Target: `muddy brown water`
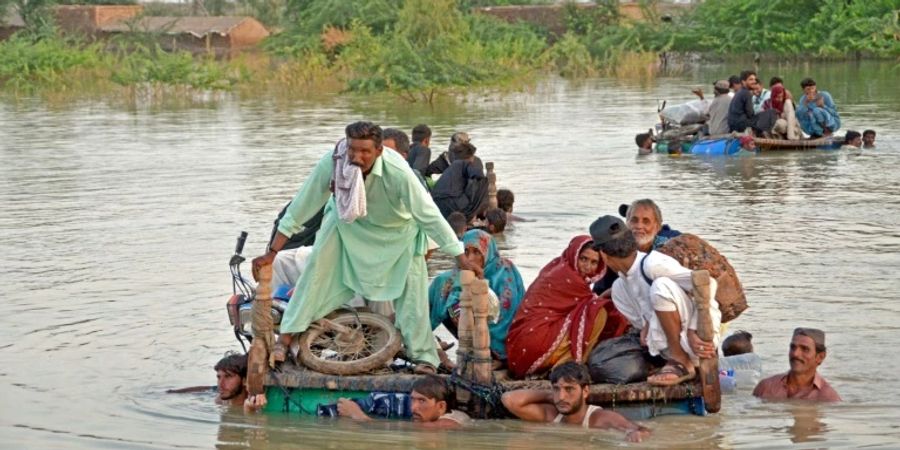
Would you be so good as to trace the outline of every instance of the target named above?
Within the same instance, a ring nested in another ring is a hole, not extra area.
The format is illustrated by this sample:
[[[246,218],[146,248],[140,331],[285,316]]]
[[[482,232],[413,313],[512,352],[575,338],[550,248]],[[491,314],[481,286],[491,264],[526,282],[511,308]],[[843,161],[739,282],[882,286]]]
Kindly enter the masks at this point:
[[[615,212],[619,203],[650,196],[662,205],[665,223],[708,239],[730,259],[744,283],[751,307],[731,327],[752,332],[767,375],[787,370],[787,341],[794,326],[815,326],[827,330],[829,353],[821,371],[846,400],[837,406],[763,403],[750,396],[750,385],[724,397],[722,413],[706,417],[662,417],[645,422],[655,433],[644,445],[655,448],[745,448],[758,447],[843,448],[900,446],[900,365],[897,354],[900,308],[896,291],[900,269],[900,92],[893,63],[774,66],[760,78],[780,74],[795,93],[802,77],[810,73],[837,100],[845,129],[877,129],[879,149],[858,155],[845,152],[772,153],[748,158],[636,157],[632,136],[653,124],[658,99],[688,100],[690,89],[738,71],[734,65],[707,65],[647,82],[605,79],[570,82],[552,78],[524,92],[469,97],[464,101],[432,108],[381,98],[335,97],[316,100],[222,96],[196,107],[127,109],[103,100],[50,105],[34,100],[0,103],[0,244],[3,254],[0,331],[0,448],[543,448],[623,446],[622,435],[508,421],[481,422],[465,432],[423,433],[407,423],[362,424],[273,414],[251,417],[214,405],[210,394],[166,395],[164,389],[214,383],[212,366],[225,351],[239,349],[228,327],[224,304],[230,291],[227,261],[239,230],[249,230],[248,255],[261,251],[274,215],[349,122],[363,118],[409,130],[420,121],[433,126],[435,150],[445,148],[453,130],[469,131],[482,159],[496,162],[500,186],[515,190],[517,213],[530,219],[507,233],[502,252],[517,263],[527,283],[598,215]]]

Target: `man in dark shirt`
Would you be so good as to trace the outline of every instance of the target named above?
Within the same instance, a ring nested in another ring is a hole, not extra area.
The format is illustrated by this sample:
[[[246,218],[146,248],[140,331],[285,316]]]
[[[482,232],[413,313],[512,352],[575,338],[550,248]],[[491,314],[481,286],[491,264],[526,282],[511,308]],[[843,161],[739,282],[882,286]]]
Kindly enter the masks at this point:
[[[413,143],[408,153],[407,160],[411,168],[417,170],[424,175],[431,159],[430,140],[432,133],[429,127],[423,123],[413,128],[412,133],[412,137]]]
[[[756,135],[762,135],[770,132],[774,124],[776,117],[774,110],[764,111],[758,114],[754,113],[753,98],[753,91],[759,82],[755,72],[748,70],[741,72],[741,79],[742,89],[737,92],[731,101],[729,108],[727,120],[730,131],[742,133],[748,128],[752,129]]]
[[[486,208],[488,203],[487,189],[488,185],[482,166],[475,161],[475,146],[470,143],[459,143],[456,148],[457,157],[443,173],[432,190],[432,196],[436,204],[445,218],[455,211],[463,213],[469,222]]]

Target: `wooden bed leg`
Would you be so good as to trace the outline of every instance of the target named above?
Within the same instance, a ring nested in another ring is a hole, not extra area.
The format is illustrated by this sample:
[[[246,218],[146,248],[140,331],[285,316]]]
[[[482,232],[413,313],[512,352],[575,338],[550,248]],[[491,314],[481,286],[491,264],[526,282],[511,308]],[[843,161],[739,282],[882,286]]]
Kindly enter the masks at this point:
[[[457,326],[458,341],[457,358],[457,372],[460,376],[465,378],[471,372],[472,368],[469,359],[472,354],[473,343],[474,319],[472,299],[472,286],[476,278],[474,272],[467,270],[462,270],[459,275],[462,288],[460,299],[460,311],[459,320]],[[457,390],[457,402],[460,404],[467,404],[470,399],[469,392],[464,390]]]
[[[252,325],[254,337],[248,355],[247,389],[250,395],[265,394],[264,385],[268,369],[274,363],[270,359],[274,345],[273,324],[271,309],[272,308],[271,287],[272,266],[267,264],[261,267],[259,273],[259,282],[252,307]]]
[[[692,281],[694,289],[693,299],[696,307],[698,316],[697,327],[697,336],[704,341],[713,341],[714,331],[711,316],[709,310],[711,298],[710,291],[710,276],[708,271],[704,270],[692,271]],[[700,359],[699,373],[706,410],[711,413],[717,413],[721,407],[721,391],[719,379],[718,357]]]
[[[498,207],[497,196],[497,191],[496,174],[494,171],[494,163],[492,162],[485,163],[486,171],[486,176],[488,180],[488,196],[489,208],[493,209]]]

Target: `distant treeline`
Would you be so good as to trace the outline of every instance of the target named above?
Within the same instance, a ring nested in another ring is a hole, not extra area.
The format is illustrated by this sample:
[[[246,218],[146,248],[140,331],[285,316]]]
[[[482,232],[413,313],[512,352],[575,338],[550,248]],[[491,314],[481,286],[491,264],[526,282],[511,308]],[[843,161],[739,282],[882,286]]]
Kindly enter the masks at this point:
[[[240,0],[234,3],[223,0],[204,0],[195,6],[202,11],[253,14],[277,32],[263,44],[263,61],[220,61],[161,52],[148,40],[115,47],[139,50],[109,54],[109,45],[85,44],[55,36],[44,12],[53,0],[9,0],[29,15],[30,31],[0,45],[0,87],[19,91],[72,82],[68,72],[78,72],[126,86],[144,83],[182,85],[205,89],[228,89],[250,85],[320,93],[324,84],[333,91],[392,92],[414,101],[431,101],[436,94],[472,87],[504,85],[550,72],[569,77],[614,75],[631,78],[654,75],[661,52],[697,52],[714,55],[763,54],[802,58],[900,58],[900,0],[707,0],[677,17],[660,17],[651,1],[640,1],[646,21],[634,21],[621,17],[617,0],[601,0],[590,10],[577,9],[574,3],[566,6],[566,34],[552,38],[547,30],[528,23],[510,24],[471,11],[471,7],[530,2],[461,0]]]

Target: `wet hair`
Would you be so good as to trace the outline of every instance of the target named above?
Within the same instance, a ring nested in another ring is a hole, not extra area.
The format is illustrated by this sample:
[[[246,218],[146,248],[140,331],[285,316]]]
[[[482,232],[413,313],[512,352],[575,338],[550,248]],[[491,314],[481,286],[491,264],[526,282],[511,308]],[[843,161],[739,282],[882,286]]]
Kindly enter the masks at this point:
[[[477,149],[475,146],[468,142],[461,142],[454,145],[451,151],[456,154],[456,159],[467,159],[473,156]]]
[[[550,374],[549,377],[551,384],[557,384],[560,380],[564,381],[578,383],[582,388],[591,384],[591,378],[587,367],[583,364],[572,361],[569,361],[558,366],[553,369]]]
[[[683,152],[682,146],[682,142],[677,139],[672,139],[668,142],[667,149],[668,154],[679,154]]]
[[[650,139],[651,135],[648,133],[640,133],[635,136],[635,142],[638,147],[642,147],[645,141],[649,139]]]
[[[455,211],[448,215],[446,219],[455,233],[459,236],[465,233],[468,225],[468,222],[466,217],[463,213],[458,211]]]
[[[724,340],[722,344],[722,350],[725,357],[730,356],[744,354],[753,352],[752,338],[752,334],[746,331],[740,330],[735,332]]]
[[[800,82],[801,87],[805,89],[807,87],[812,86],[816,86],[816,82],[811,78],[805,78]]]
[[[450,142],[450,148],[451,150],[454,144],[463,143],[470,143],[471,139],[467,132],[456,132],[451,135]]]
[[[515,199],[515,197],[512,191],[507,189],[499,189],[496,195],[498,206],[501,209],[507,212],[511,212]]]
[[[419,143],[431,137],[432,133],[430,128],[424,124],[419,124],[413,128],[412,133],[412,139],[414,143]]]
[[[380,126],[368,121],[358,121],[348,125],[345,130],[346,137],[349,139],[366,140],[372,140],[377,148],[382,145],[383,132]]]
[[[407,154],[409,152],[410,144],[409,139],[405,132],[395,128],[385,128],[382,133],[382,140],[393,139],[396,145],[395,150],[403,154]]]
[[[427,375],[417,380],[412,386],[412,390],[430,399],[437,401],[445,401],[447,404],[447,412],[456,408],[455,396],[451,395],[450,390],[443,378],[433,375]]]
[[[741,84],[741,80],[740,76],[736,75],[733,75],[729,77],[728,81],[730,86]]]
[[[872,136],[876,136],[876,134],[875,130],[869,129],[868,129],[863,132],[863,136],[867,136],[871,135]]]
[[[655,217],[659,226],[662,226],[662,216],[661,211],[657,204],[653,200],[649,199],[642,199],[632,202],[626,211],[625,215],[626,221],[629,221],[632,216],[638,207],[647,207],[652,209]]]
[[[775,76],[771,78],[769,83],[770,89],[773,85],[774,86],[777,84],[783,84],[783,79],[777,76]]]
[[[488,225],[493,225],[493,229],[492,232],[496,234],[504,232],[507,222],[507,215],[505,211],[499,208],[493,208],[486,211],[485,216]],[[487,230],[491,231],[490,229]]]
[[[634,254],[637,250],[637,243],[632,232],[626,228],[621,232],[616,234],[604,242],[594,244],[594,249],[601,251],[607,255],[618,258],[623,258]]]
[[[245,379],[247,375],[248,359],[248,355],[235,352],[228,352],[222,359],[217,362],[213,369],[217,372],[221,370],[227,372],[240,375],[241,379]]]
[[[848,130],[845,135],[844,144],[848,144],[853,140],[862,136],[859,132],[852,130]]]
[[[740,73],[740,79],[742,82],[747,80],[751,76],[757,76],[756,72],[752,70],[745,70]]]

